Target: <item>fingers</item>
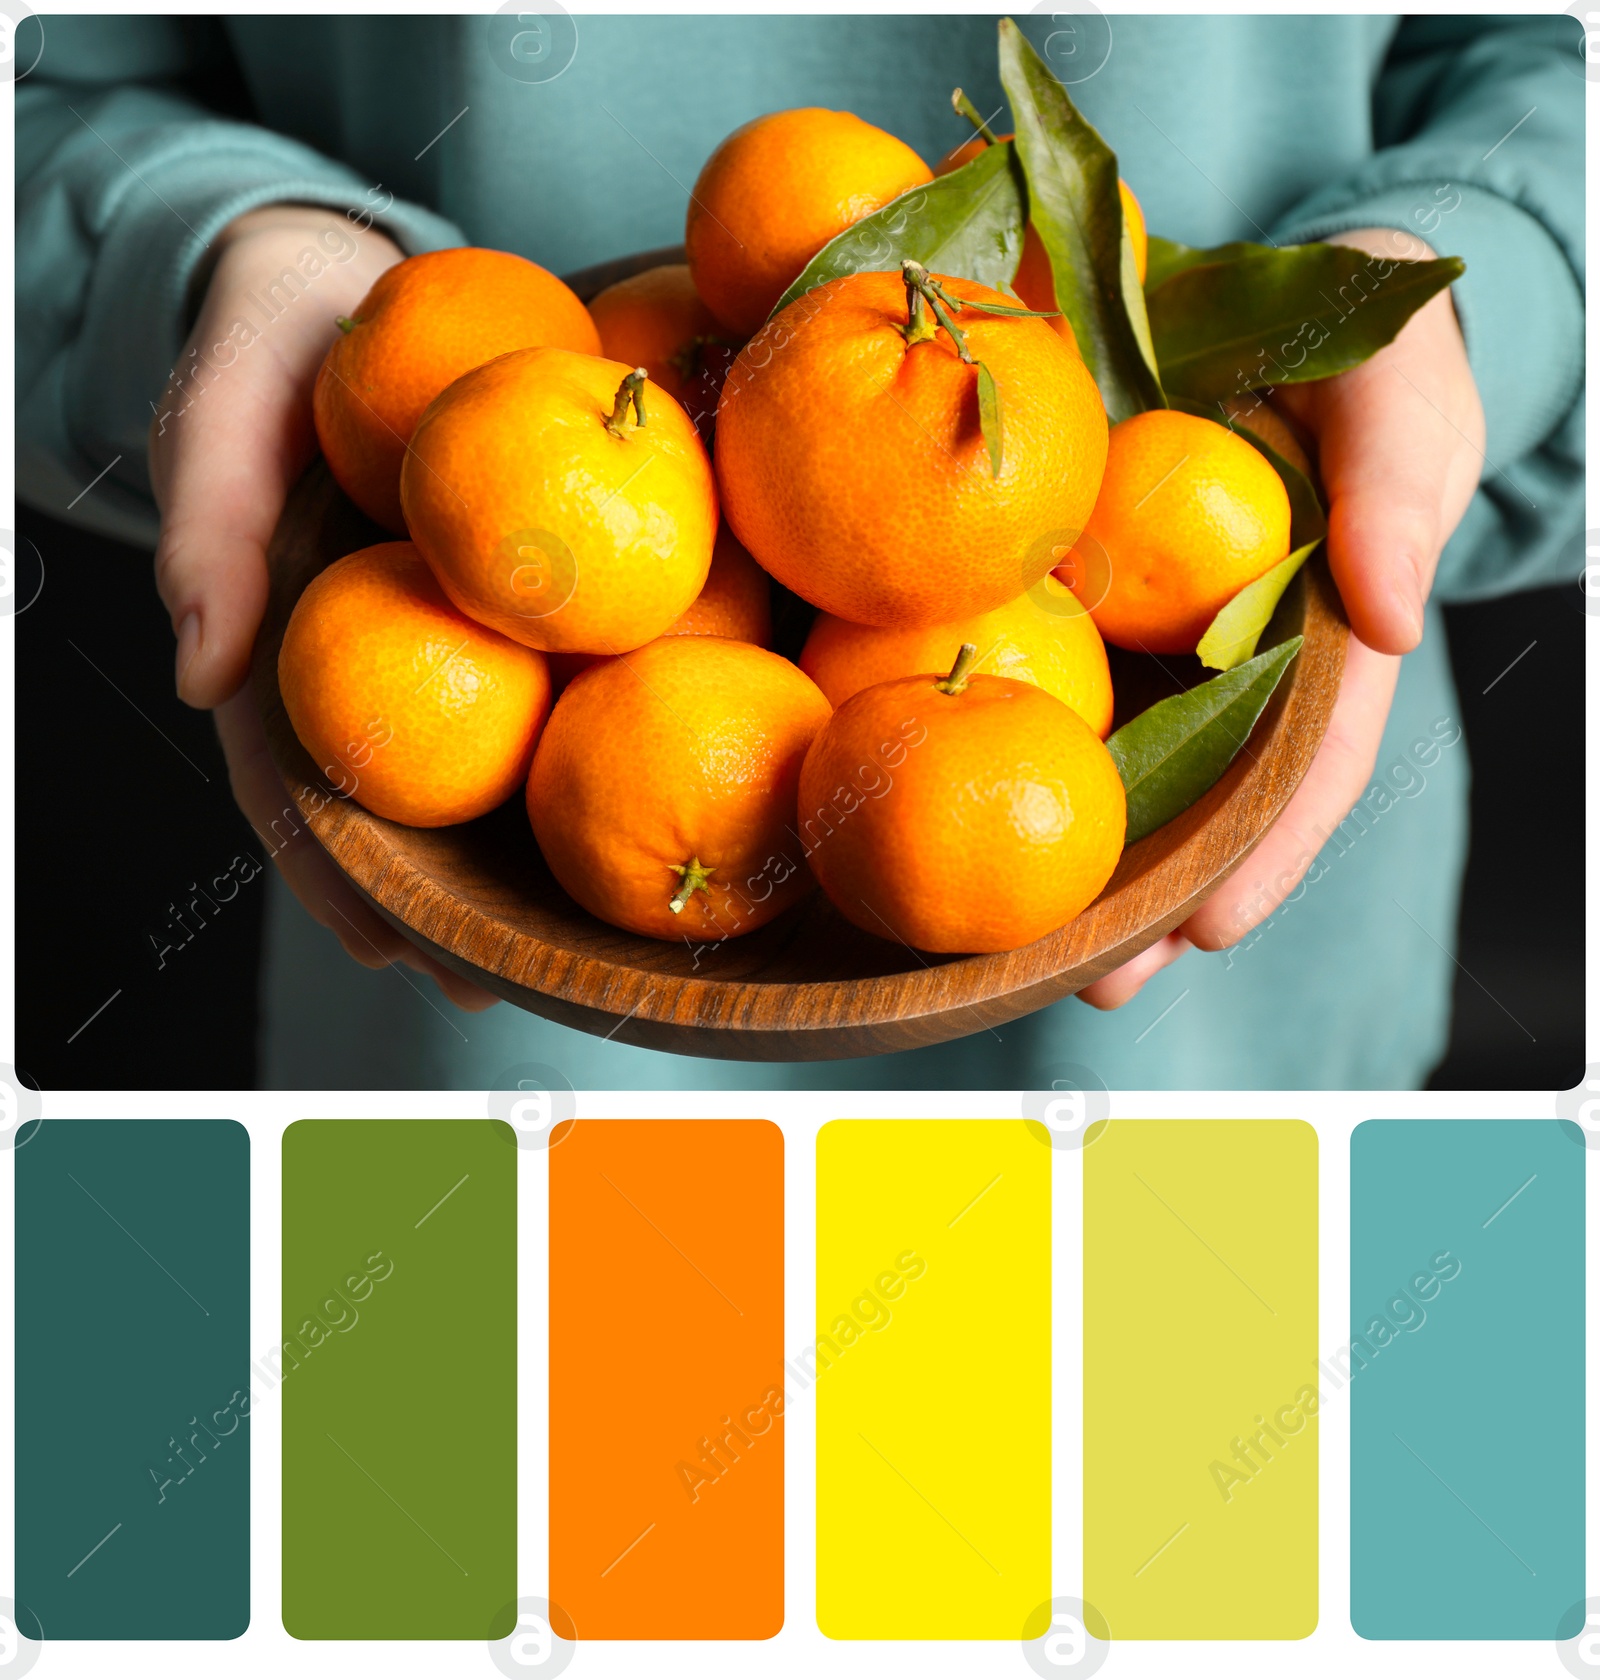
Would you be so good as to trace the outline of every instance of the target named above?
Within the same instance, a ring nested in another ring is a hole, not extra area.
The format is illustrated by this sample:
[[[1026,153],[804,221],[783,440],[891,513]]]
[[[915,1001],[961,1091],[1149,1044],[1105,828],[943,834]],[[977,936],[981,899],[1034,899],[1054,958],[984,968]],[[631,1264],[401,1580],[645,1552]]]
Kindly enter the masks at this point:
[[[347,954],[370,970],[398,964],[435,981],[448,998],[460,1008],[476,1012],[492,1006],[498,998],[458,976],[404,938],[356,892],[304,824],[297,807],[289,799],[271,757],[253,695],[247,691],[234,696],[215,711],[218,732],[229,767],[233,795],[266,852],[292,892],[316,922],[334,932]]]
[[[310,397],[317,368],[337,331],[336,316],[355,306],[376,273],[400,256],[393,244],[369,229],[360,239],[334,213],[293,212],[281,207],[244,218],[224,235],[193,333],[156,410],[150,429],[150,474],[163,522],[156,557],[156,580],[176,637],[175,682],[180,698],[197,707],[214,707],[240,689],[267,595],[266,550],[289,490],[315,448]],[[319,256],[320,267],[298,295],[280,289],[284,273],[312,272],[306,255]],[[262,300],[270,294],[289,299],[272,312]]]
[[[205,708],[218,705],[239,690],[247,673],[251,651],[267,599],[266,548],[291,480],[289,472],[274,468],[270,454],[264,460],[259,441],[225,420],[219,425],[199,425],[175,458],[168,508],[156,555],[156,583],[170,614],[176,639],[174,678],[177,694],[190,705]]]
[[[1400,659],[1376,652],[1352,638],[1348,646],[1342,682],[1326,734],[1310,768],[1278,820],[1247,859],[1179,930],[1195,947],[1213,952],[1233,944],[1273,913],[1304,876],[1313,859],[1369,785],[1399,673]]]
[[[239,689],[244,677],[267,595],[266,549],[290,486],[309,459],[313,445],[308,383],[317,362],[308,349],[303,367],[285,366],[274,347],[258,341],[243,351],[231,344],[208,306],[195,332],[199,356],[186,355],[151,424],[152,481],[163,515],[155,567],[156,581],[177,637],[175,681],[179,696],[195,707],[215,706]]]
[[[1189,939],[1179,931],[1166,936],[1114,971],[1076,994],[1081,1001],[1103,1011],[1115,1010],[1131,1000],[1154,975],[1175,962],[1192,948]]]

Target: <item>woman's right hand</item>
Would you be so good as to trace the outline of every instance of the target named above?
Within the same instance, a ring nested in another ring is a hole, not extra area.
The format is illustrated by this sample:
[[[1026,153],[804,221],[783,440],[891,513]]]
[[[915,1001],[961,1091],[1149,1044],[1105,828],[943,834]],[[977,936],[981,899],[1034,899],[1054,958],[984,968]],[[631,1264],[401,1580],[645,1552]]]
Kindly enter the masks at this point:
[[[175,677],[178,695],[191,706],[214,710],[236,800],[291,889],[316,921],[334,931],[349,954],[369,969],[399,962],[432,978],[459,1007],[481,1010],[497,1000],[452,973],[397,933],[356,893],[297,816],[268,752],[264,730],[246,680],[268,593],[266,550],[290,489],[315,452],[311,397],[316,371],[338,331],[336,317],[353,313],[379,274],[403,257],[383,233],[337,211],[285,204],[252,211],[236,219],[215,238],[195,326],[149,428],[150,477],[162,520],[154,570],[177,640]]]

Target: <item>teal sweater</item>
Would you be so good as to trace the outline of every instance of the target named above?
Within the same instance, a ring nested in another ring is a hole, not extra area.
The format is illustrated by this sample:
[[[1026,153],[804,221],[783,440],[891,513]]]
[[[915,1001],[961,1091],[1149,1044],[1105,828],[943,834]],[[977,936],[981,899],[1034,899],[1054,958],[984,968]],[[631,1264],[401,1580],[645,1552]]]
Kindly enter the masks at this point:
[[[209,238],[244,209],[285,199],[369,209],[408,252],[467,242],[515,250],[559,272],[680,240],[688,188],[713,145],[754,114],[803,103],[847,108],[901,136],[931,162],[966,133],[947,96],[960,83],[985,113],[1001,110],[992,17],[582,17],[539,38],[503,12],[492,17],[55,18],[17,101],[17,388],[20,497],[56,516],[111,461],[117,464],[69,516],[112,535],[149,543],[156,527],[145,474],[145,426],[184,336],[187,284]],[[1022,24],[1117,154],[1155,232],[1189,243],[1306,240],[1369,224],[1408,230],[1468,263],[1455,300],[1489,423],[1483,485],[1440,565],[1438,597],[1475,598],[1577,575],[1583,510],[1583,85],[1575,22],[1563,17],[1114,17],[1026,15]],[[453,1023],[393,977],[323,960],[325,936],[278,893],[268,925],[267,1079],[287,1086],[484,1086],[517,1061],[554,1063],[578,1086],[1028,1086],[1057,1061],[1090,1065],[1111,1087],[1414,1087],[1445,1042],[1456,904],[1465,844],[1467,765],[1437,610],[1421,648],[1407,659],[1374,784],[1285,909],[1241,952],[1183,959],[1112,1017],[1069,1003],[949,1047],[866,1062],[770,1069],[659,1056],[559,1029],[508,1008]],[[229,53],[242,72],[263,126],[220,120],[203,103]]]

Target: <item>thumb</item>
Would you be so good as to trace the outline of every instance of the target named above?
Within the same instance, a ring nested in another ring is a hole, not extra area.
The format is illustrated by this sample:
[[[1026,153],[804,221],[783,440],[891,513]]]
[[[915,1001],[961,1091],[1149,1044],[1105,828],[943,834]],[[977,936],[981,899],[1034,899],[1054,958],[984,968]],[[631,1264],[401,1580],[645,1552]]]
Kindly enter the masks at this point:
[[[1354,634],[1371,648],[1386,653],[1408,652],[1422,637],[1424,605],[1443,542],[1442,513],[1449,457],[1418,412],[1423,400],[1405,382],[1403,371],[1377,359],[1330,382],[1319,394],[1317,421],[1321,469],[1329,500],[1327,552]]]
[[[1274,400],[1317,434],[1322,477],[1329,497],[1328,557],[1355,635],[1373,651],[1402,655],[1421,641],[1424,609],[1441,553],[1473,495],[1483,463],[1484,416],[1448,290],[1432,297],[1388,344],[1361,365],[1328,380],[1276,389]],[[1348,242],[1368,249],[1392,241],[1392,235],[1347,235]]]

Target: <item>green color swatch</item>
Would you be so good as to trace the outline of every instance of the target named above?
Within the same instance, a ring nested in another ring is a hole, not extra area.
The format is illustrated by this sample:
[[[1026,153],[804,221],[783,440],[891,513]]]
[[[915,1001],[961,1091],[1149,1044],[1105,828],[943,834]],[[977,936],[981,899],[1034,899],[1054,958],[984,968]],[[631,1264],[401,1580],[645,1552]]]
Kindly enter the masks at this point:
[[[289,1634],[302,1639],[486,1639],[506,1637],[516,1624],[516,1149],[513,1129],[498,1121],[301,1120],[284,1131],[283,1146],[283,1623]]]
[[[15,1185],[15,1523],[18,1625],[31,1638],[58,1639],[233,1639],[249,1623],[249,1137],[234,1121],[63,1121],[40,1124],[18,1148]]]
[[[1371,1640],[1553,1640],[1573,1638],[1583,1628],[1585,1587],[1585,1139],[1572,1122],[1552,1120],[1371,1120],[1354,1129],[1351,1142],[1351,1317],[1348,1346],[1323,1363],[1327,1382],[1351,1388],[1351,1619],[1357,1633]]]

